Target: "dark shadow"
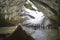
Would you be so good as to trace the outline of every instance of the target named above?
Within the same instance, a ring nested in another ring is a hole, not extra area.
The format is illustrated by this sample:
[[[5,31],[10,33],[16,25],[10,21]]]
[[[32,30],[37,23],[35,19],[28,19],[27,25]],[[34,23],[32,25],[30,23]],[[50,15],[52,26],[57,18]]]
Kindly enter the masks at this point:
[[[34,40],[30,35],[26,34],[27,33],[23,30],[22,29],[21,25],[19,25],[13,34],[9,37],[4,40]]]

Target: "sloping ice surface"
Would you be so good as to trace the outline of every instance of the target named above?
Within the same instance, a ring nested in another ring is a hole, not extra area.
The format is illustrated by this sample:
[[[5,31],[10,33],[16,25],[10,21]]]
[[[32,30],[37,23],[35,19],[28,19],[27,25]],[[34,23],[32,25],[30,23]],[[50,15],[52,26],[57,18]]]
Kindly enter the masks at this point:
[[[25,30],[27,34],[31,35],[35,40],[56,40],[57,38],[56,39],[57,31],[55,29],[49,29],[46,27],[46,29],[44,29],[41,26],[38,29],[35,29],[32,26],[31,27],[28,26],[27,28],[26,26],[23,26],[23,30]],[[43,12],[40,12],[36,10],[35,12],[34,10],[31,10],[27,8],[24,5],[22,9],[22,14],[24,14],[24,16],[22,16],[22,17],[25,21],[23,22],[23,24],[26,24],[29,25],[30,24],[30,25],[41,24],[44,20],[45,16],[44,16]],[[49,20],[46,19],[46,20],[45,22],[44,25],[46,25],[50,23]],[[33,16],[34,18],[31,18],[29,15]],[[36,28],[39,26],[36,26]],[[31,1],[28,0],[29,2]],[[33,4],[31,3],[33,5]],[[27,20],[26,19],[27,18]],[[25,14],[26,14],[26,15]],[[25,19],[24,18],[25,18]]]

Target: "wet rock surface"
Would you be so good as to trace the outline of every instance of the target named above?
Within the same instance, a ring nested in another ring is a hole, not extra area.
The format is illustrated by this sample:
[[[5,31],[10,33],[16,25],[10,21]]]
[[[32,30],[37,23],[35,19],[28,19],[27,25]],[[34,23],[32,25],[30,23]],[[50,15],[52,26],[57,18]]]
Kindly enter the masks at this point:
[[[60,30],[60,28],[59,28],[56,26],[56,28],[58,28],[58,30],[57,29],[52,29],[50,27],[45,27],[45,28],[43,26],[40,27],[40,26],[39,27],[38,26],[36,26],[34,28],[32,28],[32,25],[31,28],[30,27],[23,27],[23,29],[21,28],[21,26],[18,26],[17,28],[12,35],[4,40],[34,40],[35,39],[35,40],[60,40],[60,36],[59,36],[60,35],[60,31],[59,30]],[[9,22],[13,24],[16,24],[14,23],[16,20],[18,20],[17,24],[18,24],[18,22],[21,20],[19,18],[21,17],[19,15],[21,13],[21,8],[23,4],[26,2],[24,0],[8,0],[6,1],[6,0],[0,0],[1,5],[0,3],[1,15],[0,15],[2,17],[1,20],[4,19],[4,22],[7,18]],[[60,8],[59,8],[59,0],[57,1],[57,0],[31,0],[38,7],[39,11],[41,11],[44,12],[46,16],[47,16],[49,19],[53,20],[56,24],[59,24],[60,23],[58,19],[59,19],[59,16],[60,16],[59,13]],[[33,17],[29,15],[30,17]],[[5,35],[2,35],[2,36],[5,36]],[[20,1],[22,1],[20,2]],[[11,20],[12,19],[12,21]],[[24,31],[24,30],[26,30]],[[30,36],[30,35],[32,35]],[[21,3],[22,3],[22,4]],[[21,5],[20,4],[21,4]],[[57,7],[58,7],[58,8]],[[1,15],[2,15],[2,16]],[[9,20],[10,20],[10,21]],[[14,20],[15,20],[15,21]],[[56,21],[56,22],[55,21]],[[2,23],[3,24],[3,23]],[[54,24],[55,25],[55,24]],[[49,25],[48,25],[49,26]],[[38,28],[37,27],[38,27]],[[23,30],[24,29],[24,30]],[[26,31],[26,32],[25,32]],[[1,36],[1,35],[0,36]],[[1,39],[2,39],[2,38]]]
[[[60,9],[59,4],[60,6],[59,2],[60,2],[59,0],[31,0],[31,3],[32,1],[39,10],[40,11],[44,12],[44,13],[48,18],[52,20],[52,23],[54,21],[56,23],[60,24],[59,20],[60,20],[59,16],[60,14],[59,13],[60,11],[57,11]]]
[[[27,33],[28,34],[32,36],[35,40],[59,40],[59,37],[57,36],[59,36],[56,29],[52,29],[48,28],[50,29],[46,28],[47,29],[40,28],[36,29],[36,30],[31,27],[26,27],[24,26],[23,28]]]

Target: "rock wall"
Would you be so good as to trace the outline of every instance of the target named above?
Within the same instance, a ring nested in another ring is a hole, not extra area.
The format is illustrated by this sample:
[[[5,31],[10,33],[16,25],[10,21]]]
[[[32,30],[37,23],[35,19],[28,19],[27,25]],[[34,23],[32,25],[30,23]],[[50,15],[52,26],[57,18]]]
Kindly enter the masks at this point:
[[[5,24],[5,20],[9,26],[10,25],[8,23],[10,23],[10,24],[16,24],[20,22],[19,18],[20,19],[20,16],[19,15],[21,13],[21,8],[22,8],[22,6],[25,4],[26,0],[0,0],[0,18],[1,20],[0,21],[2,21],[2,22],[0,22],[0,24],[2,24],[2,25]],[[2,22],[4,22],[2,23]],[[3,21],[2,20],[3,20]]]
[[[58,11],[60,7],[59,8],[60,2],[59,0],[38,0],[43,2],[52,8],[53,9],[57,11],[57,15],[59,15],[59,11]]]
[[[60,16],[59,12],[60,13],[59,9],[60,11],[60,6],[59,8],[60,4],[59,5],[60,1],[58,0],[31,0],[29,1],[33,2],[38,9],[40,11],[44,12],[45,16],[46,16],[50,19],[54,21],[59,24],[60,24],[59,20],[60,20],[59,16]]]

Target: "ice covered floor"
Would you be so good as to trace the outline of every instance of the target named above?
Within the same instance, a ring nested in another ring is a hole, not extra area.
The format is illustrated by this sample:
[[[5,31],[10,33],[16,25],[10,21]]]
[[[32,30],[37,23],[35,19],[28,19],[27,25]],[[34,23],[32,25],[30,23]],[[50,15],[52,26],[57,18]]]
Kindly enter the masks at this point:
[[[28,0],[28,2],[30,2],[33,5],[32,7],[36,9],[36,11],[33,10],[31,10],[25,7],[25,6],[22,7],[22,14],[24,15],[22,17],[25,21],[23,22],[23,24],[28,24],[29,25],[30,24],[30,25],[41,24],[43,21],[45,17],[44,15],[43,12],[39,12],[39,11],[38,12],[36,7],[34,7],[34,5]],[[39,28],[35,30],[35,29],[33,29],[33,27],[26,27],[26,26],[23,26],[23,30],[25,30],[27,32],[27,34],[31,35],[35,40],[50,40],[52,36],[53,37],[55,35],[54,33],[55,33],[55,30],[48,29],[46,26],[47,29],[42,29],[42,28]],[[48,21],[45,21],[45,24],[48,24],[49,23]],[[32,16],[32,17],[29,16]],[[31,18],[34,17],[34,18]],[[49,33],[51,33],[49,34]],[[38,26],[37,26],[38,27]],[[54,34],[54,35],[53,35]]]
[[[31,27],[25,27],[24,25],[23,30],[25,30],[27,34],[31,35],[35,40],[57,40],[57,31],[54,29],[39,29],[35,30]]]
[[[22,17],[23,18],[28,18],[29,20],[24,21],[23,24],[34,24],[32,25],[37,24],[41,24],[43,20],[45,17],[43,13],[41,12],[36,11],[28,9],[29,8],[25,8],[23,5],[22,12],[23,10],[22,14],[27,14]],[[23,28],[27,33],[28,34],[32,36],[35,40],[45,40],[46,33],[45,30],[41,30],[39,29],[35,30],[31,27],[23,27]],[[28,16],[29,15],[30,15],[34,17],[34,19]]]
[[[46,30],[42,30],[44,29],[40,30],[40,29],[35,30],[31,28],[25,27],[22,28],[28,33],[26,34],[28,34],[32,36],[35,40],[45,40],[46,38]]]

